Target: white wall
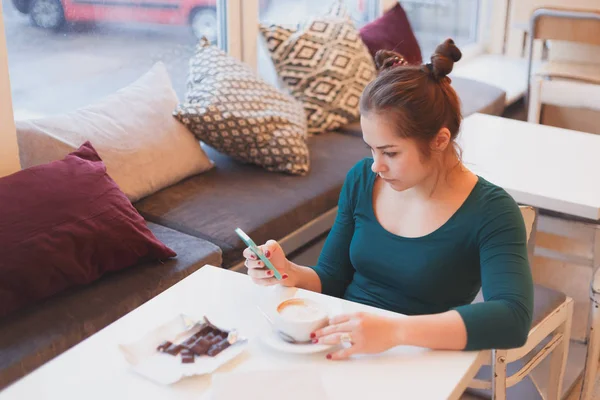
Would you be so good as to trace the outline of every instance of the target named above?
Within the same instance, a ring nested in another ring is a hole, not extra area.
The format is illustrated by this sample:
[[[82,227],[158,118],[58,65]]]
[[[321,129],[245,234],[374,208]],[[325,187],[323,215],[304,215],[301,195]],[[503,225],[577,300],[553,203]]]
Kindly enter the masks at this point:
[[[7,51],[2,11],[2,0],[0,0],[0,177],[8,175],[19,170],[20,166],[12,106],[10,85],[9,81]]]

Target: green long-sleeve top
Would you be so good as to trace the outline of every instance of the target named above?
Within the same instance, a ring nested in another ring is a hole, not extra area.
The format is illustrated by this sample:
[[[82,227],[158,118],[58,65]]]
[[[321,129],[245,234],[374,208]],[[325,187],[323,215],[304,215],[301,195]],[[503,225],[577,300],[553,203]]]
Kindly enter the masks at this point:
[[[516,348],[525,344],[532,320],[533,304],[533,283],[528,259],[526,232],[522,215],[514,199],[501,188],[480,177],[474,188],[462,205],[445,224],[430,234],[416,238],[401,237],[386,230],[376,219],[373,208],[373,187],[376,176],[371,170],[372,158],[367,158],[355,165],[348,173],[339,198],[337,216],[314,270],[321,279],[322,293],[408,315],[434,314],[456,309],[464,321],[467,333],[467,350]],[[481,288],[485,301],[471,304]]]

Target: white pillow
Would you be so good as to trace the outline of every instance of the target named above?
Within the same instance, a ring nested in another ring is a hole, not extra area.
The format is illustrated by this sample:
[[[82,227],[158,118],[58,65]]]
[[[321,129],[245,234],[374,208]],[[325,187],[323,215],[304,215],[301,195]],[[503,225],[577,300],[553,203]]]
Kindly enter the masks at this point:
[[[66,114],[25,121],[16,121],[21,167],[25,168],[58,160],[80,147],[88,139],[106,164],[108,173],[133,203],[140,199],[185,178],[211,169],[214,165],[203,150],[195,136],[171,114],[179,102],[174,91],[165,65],[159,61],[148,72],[132,84],[91,105]]]

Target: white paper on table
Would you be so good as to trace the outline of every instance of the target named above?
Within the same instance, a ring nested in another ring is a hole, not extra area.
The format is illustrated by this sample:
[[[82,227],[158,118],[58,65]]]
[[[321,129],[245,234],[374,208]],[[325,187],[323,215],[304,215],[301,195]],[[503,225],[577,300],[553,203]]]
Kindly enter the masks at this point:
[[[320,376],[316,371],[302,370],[264,370],[255,371],[219,373],[212,376],[212,395],[211,400],[230,400],[234,399],[253,400],[304,400],[308,399],[315,400],[329,400]]]
[[[168,340],[174,343],[179,343],[198,331],[197,321],[185,315],[179,315],[169,321],[157,327],[135,342],[126,344],[120,344],[119,349],[133,370],[139,374],[157,383],[165,385],[172,384],[188,376],[208,374],[235,358],[243,352],[247,346],[246,339],[240,336],[240,342],[229,347],[214,357],[204,356],[196,357],[194,363],[185,364],[181,362],[180,356],[174,356],[156,351],[156,347],[164,341]]]

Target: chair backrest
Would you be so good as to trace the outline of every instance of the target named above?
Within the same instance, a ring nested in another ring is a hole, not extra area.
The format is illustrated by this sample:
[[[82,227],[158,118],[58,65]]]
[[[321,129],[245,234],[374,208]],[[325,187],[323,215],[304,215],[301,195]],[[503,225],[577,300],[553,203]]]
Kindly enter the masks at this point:
[[[530,23],[530,30],[533,39],[552,40],[575,42],[594,45],[600,45],[600,12],[578,10],[562,8],[549,8],[545,7],[536,9],[532,15]]]
[[[524,220],[527,236],[527,241],[528,246],[532,237],[532,233],[534,225],[536,221],[536,212],[534,208],[530,206],[519,206]]]
[[[600,12],[590,11],[571,10],[563,8],[555,8],[543,7],[535,10],[532,14],[529,21],[529,30],[527,52],[528,52],[527,77],[526,105],[529,106],[530,90],[530,86],[533,64],[533,48],[534,40],[539,39],[544,41],[551,40],[559,41],[574,42],[591,45],[600,45]]]

